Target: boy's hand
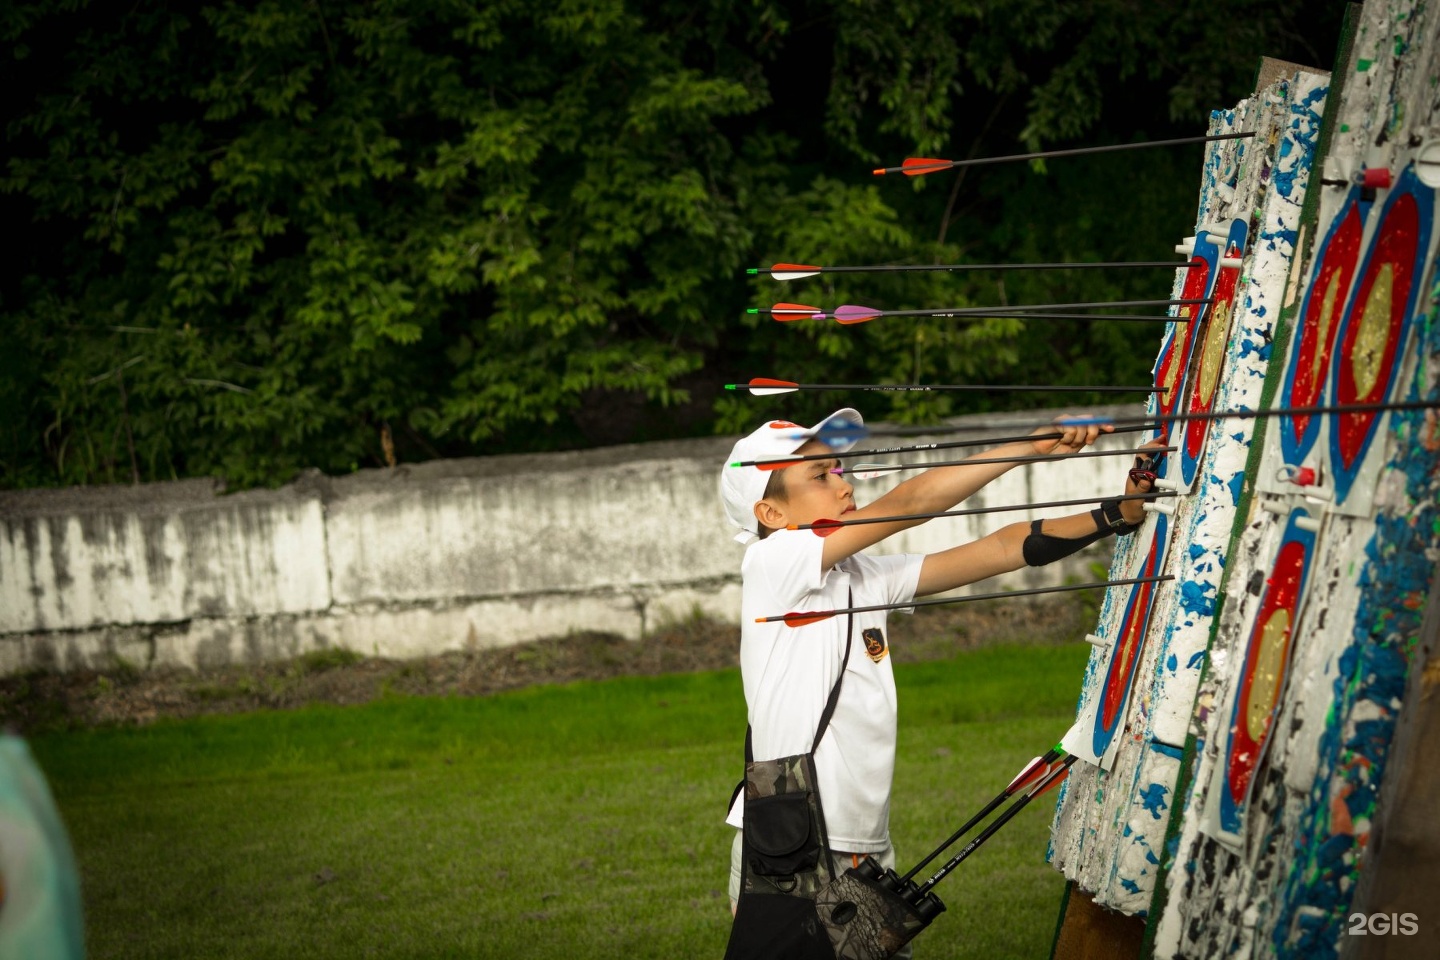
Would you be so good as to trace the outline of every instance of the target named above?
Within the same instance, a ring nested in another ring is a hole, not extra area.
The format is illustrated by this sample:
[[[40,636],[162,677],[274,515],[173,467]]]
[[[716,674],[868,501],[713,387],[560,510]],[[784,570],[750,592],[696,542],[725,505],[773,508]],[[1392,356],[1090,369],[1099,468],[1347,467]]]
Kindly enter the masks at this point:
[[[1078,452],[1094,442],[1102,432],[1107,433],[1114,431],[1113,425],[1088,423],[1083,425],[1070,424],[1060,419],[1054,425],[1037,429],[1034,434],[1047,438],[1033,440],[1032,445],[1038,454],[1061,455]],[[1058,430],[1062,434],[1058,439],[1053,436]]]
[[[1165,454],[1136,456],[1135,467],[1129,471],[1124,494],[1129,495],[1149,493],[1155,489],[1156,472]],[[1145,518],[1143,504],[1148,501],[1138,500],[1122,500],[1120,504],[1121,515],[1132,525],[1141,523]],[[1146,447],[1164,448],[1167,442],[1161,438],[1143,445]]]

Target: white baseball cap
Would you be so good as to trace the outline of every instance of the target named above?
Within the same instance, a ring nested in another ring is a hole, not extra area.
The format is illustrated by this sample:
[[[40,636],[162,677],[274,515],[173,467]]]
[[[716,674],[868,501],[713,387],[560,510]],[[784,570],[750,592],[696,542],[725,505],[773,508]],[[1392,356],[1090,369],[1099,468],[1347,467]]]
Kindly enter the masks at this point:
[[[781,458],[794,453],[826,425],[838,418],[863,427],[863,418],[854,408],[840,408],[808,429],[786,420],[770,420],[735,444],[720,473],[719,492],[728,520],[743,531],[733,538],[743,544],[758,539],[758,524],[753,508],[763,497],[771,473],[756,466],[731,466],[737,462],[759,461]],[[844,452],[853,447],[857,438],[830,444],[834,452]]]

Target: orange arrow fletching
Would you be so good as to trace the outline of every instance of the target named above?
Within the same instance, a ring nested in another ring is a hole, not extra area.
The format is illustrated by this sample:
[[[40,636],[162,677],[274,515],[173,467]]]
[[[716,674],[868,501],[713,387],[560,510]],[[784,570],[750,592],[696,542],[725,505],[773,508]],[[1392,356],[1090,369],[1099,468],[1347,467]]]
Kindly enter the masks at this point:
[[[756,468],[763,471],[771,471],[785,468],[803,462],[798,460],[790,461],[777,461],[762,461],[755,464]]]
[[[1056,788],[1067,779],[1069,771],[1068,767],[1064,772],[1055,776],[1049,781],[1043,784],[1037,792],[1031,796],[1040,796]]]
[[[1029,785],[1050,770],[1050,765],[1040,763],[1042,758],[1037,756],[1030,761],[1006,788],[1006,793],[1013,793]]]
[[[827,612],[819,613],[785,613],[785,626],[806,626],[826,620],[835,615]],[[773,621],[776,617],[770,617]]]
[[[811,531],[816,535],[823,538],[827,537],[845,525],[842,521],[826,518],[821,518],[812,522],[811,527]]]
[[[821,312],[820,308],[801,304],[787,303],[775,303],[770,311],[775,320],[784,322],[802,319],[808,319]]]
[[[778,281],[786,281],[816,276],[821,272],[822,267],[802,264],[778,263],[773,265],[770,272],[773,278]]]
[[[908,158],[903,162],[901,172],[907,176],[916,176],[953,168],[953,162],[949,160],[926,158]]]
[[[752,395],[761,396],[784,394],[798,390],[798,383],[776,379],[756,377],[748,382],[749,391]]]
[[[1032,798],[1042,795],[1057,787],[1066,780],[1071,769],[1075,758],[1071,755],[1066,761],[1062,761],[1059,771],[1052,770],[1048,780],[1042,780],[1038,785],[1029,795]]]

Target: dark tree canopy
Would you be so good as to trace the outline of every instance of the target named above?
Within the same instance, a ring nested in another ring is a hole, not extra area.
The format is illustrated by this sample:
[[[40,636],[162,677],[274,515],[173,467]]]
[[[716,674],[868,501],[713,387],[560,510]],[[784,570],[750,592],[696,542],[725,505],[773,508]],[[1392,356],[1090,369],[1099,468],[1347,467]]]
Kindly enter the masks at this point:
[[[744,268],[782,260],[841,263],[1164,258],[1191,222],[1200,148],[971,170],[918,181],[870,178],[869,168],[913,154],[958,157],[1202,133],[1209,111],[1248,94],[1261,53],[1329,67],[1342,3],[1317,10],[1250,0],[1211,3],[1023,0],[560,0],[130,3],[12,2],[2,13],[6,152],[0,199],[13,247],[0,288],[0,487],[223,476],[234,486],[282,483],[306,467],[335,473],[388,462],[599,444],[740,429],[780,408],[725,396],[720,384],[757,375],[849,382],[1145,382],[1159,331],[1145,326],[934,320],[839,326],[744,317],[744,308],[783,299],[905,307],[1165,295],[1168,274],[884,275],[786,285],[742,279]],[[867,398],[866,414],[922,422],[939,414],[1057,400],[1056,396]],[[821,395],[784,406],[797,417],[845,399]]]

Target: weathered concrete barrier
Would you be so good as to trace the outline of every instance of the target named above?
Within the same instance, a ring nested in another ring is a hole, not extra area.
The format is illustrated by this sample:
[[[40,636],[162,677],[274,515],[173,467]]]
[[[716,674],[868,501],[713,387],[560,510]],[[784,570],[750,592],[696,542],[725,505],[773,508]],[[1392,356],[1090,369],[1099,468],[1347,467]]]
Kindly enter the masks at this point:
[[[697,613],[732,621],[738,616],[740,547],[731,540],[717,501],[715,476],[734,438],[709,438],[575,452],[439,461],[332,478],[313,473],[280,490],[223,494],[209,481],[0,493],[0,671],[130,664],[199,667],[293,656],[311,649],[334,646],[382,656],[415,656],[459,648],[504,645],[586,629],[634,637]],[[1097,458],[1017,468],[970,500],[971,507],[1118,493],[1126,460]],[[1031,514],[1005,513],[928,523],[891,540],[884,550],[928,552],[970,539]],[[1109,556],[1090,552],[1043,570],[1025,571],[984,585],[986,590],[1088,578],[1088,564]],[[894,482],[869,481],[856,490],[863,503]]]

